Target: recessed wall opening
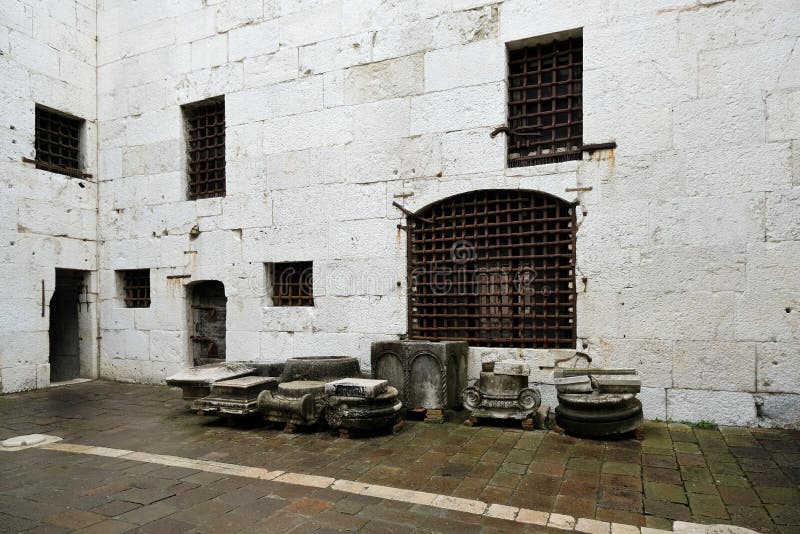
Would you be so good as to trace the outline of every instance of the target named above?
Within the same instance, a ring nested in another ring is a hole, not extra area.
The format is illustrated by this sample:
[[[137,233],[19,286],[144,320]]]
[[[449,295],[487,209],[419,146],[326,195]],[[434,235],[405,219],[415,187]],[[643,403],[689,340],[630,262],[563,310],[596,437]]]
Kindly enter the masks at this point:
[[[188,286],[189,321],[191,357],[195,366],[207,364],[224,362],[226,358],[226,308],[227,300],[223,283],[216,281],[203,281]]]
[[[83,339],[82,332],[88,327],[91,320],[86,299],[80,299],[86,291],[88,280],[88,272],[66,269],[56,269],[55,291],[50,301],[49,330],[49,348],[50,382],[61,382],[75,379],[92,372],[81,368],[81,347]]]
[[[556,197],[540,192],[520,190],[481,190],[450,197],[425,207],[410,218],[408,248],[408,313],[409,335],[410,339],[466,341],[472,346],[549,349],[574,348],[576,341],[575,285],[574,281],[576,216],[574,206]]]

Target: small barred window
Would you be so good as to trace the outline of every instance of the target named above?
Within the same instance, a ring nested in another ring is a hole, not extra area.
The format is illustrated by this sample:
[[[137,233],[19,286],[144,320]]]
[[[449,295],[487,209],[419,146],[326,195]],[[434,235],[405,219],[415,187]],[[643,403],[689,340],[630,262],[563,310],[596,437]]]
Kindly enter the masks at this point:
[[[151,303],[150,292],[150,271],[147,269],[138,269],[136,270],[128,270],[122,271],[122,276],[124,291],[124,299],[126,307],[131,308],[149,308]]]
[[[582,154],[582,37],[574,37],[509,51],[508,110],[508,167],[518,167],[580,159]]]
[[[287,262],[272,264],[272,300],[274,306],[313,306],[313,269],[312,262]]]
[[[81,138],[84,120],[66,115],[37,105],[35,111],[35,164],[37,168],[69,176],[81,177],[85,175],[81,169]]]
[[[225,108],[224,99],[218,98],[183,107],[186,121],[188,172],[188,196],[190,200],[205,198],[225,196],[226,177],[225,172]]]

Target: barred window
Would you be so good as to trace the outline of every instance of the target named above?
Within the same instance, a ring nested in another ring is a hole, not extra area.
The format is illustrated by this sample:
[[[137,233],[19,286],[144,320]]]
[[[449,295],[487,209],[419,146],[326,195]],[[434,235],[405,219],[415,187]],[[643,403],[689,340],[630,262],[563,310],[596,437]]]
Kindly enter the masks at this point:
[[[69,176],[81,177],[85,175],[81,169],[81,139],[84,120],[42,107],[37,105],[35,109],[35,164],[37,168]]]
[[[518,190],[483,190],[450,197],[425,208],[409,218],[408,261],[409,276],[408,311],[409,337],[413,339],[466,341],[472,346],[527,348],[575,348],[576,338],[574,265],[575,259],[575,211],[572,205],[548,194]]]
[[[582,158],[582,37],[573,37],[509,51],[508,167],[518,167],[580,159]]]
[[[272,300],[274,306],[313,306],[313,267],[312,262],[286,262],[271,264]]]
[[[150,273],[149,269],[138,269],[136,270],[125,270],[121,272],[123,284],[125,305],[129,308],[149,308],[151,303],[150,292]]]
[[[224,98],[216,98],[209,100],[184,106],[184,114],[186,122],[188,171],[188,196],[190,200],[205,198],[225,196],[226,177],[225,172],[225,109]]]

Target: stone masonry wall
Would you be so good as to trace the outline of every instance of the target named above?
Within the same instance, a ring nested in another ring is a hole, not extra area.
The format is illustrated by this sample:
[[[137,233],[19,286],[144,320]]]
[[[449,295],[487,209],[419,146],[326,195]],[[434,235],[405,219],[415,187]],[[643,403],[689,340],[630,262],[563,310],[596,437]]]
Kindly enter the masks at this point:
[[[49,303],[55,287],[55,267],[89,271],[87,288],[81,298],[82,376],[92,377],[97,375],[96,268],[97,184],[92,180],[76,179],[38,169],[21,159],[34,157],[35,104],[40,104],[85,119],[82,155],[86,172],[96,175],[96,44],[95,40],[96,8],[94,0],[1,0],[0,5],[0,192],[0,341],[0,393],[45,387],[51,382],[48,358]]]
[[[633,366],[642,372],[645,417],[730,424],[797,425],[800,420],[800,139],[800,11],[793,0],[673,0],[655,3],[630,0],[264,0],[102,0],[98,15],[97,79],[99,224],[100,374],[107,378],[155,383],[190,362],[186,285],[203,280],[223,281],[227,296],[227,356],[232,360],[281,361],[292,355],[355,355],[367,370],[370,342],[406,334],[406,236],[396,225],[406,221],[393,200],[413,211],[454,194],[485,188],[537,189],[580,204],[577,249],[578,345],[598,366]],[[584,143],[618,142],[617,150],[598,152],[582,161],[507,170],[503,134],[491,139],[488,133],[506,121],[506,44],[582,27],[584,41]],[[185,143],[180,105],[224,94],[227,120],[227,195],[222,198],[186,201]],[[273,307],[266,292],[265,262],[314,261],[314,308]],[[586,365],[570,351],[471,349],[470,374],[475,378],[481,358],[520,357],[531,363],[537,381],[550,382],[554,365]],[[115,270],[151,268],[152,306],[146,309],[125,309]],[[543,385],[544,398],[553,404],[553,388]],[[23,173],[19,160],[2,164]]]

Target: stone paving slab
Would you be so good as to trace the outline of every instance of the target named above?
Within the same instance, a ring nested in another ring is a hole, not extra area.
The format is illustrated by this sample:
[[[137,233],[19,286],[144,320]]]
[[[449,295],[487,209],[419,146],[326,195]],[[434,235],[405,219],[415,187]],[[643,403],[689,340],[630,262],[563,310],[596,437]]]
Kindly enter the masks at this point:
[[[549,515],[552,527],[558,527],[561,514],[595,530],[601,524],[632,525],[670,530],[674,521],[736,524],[763,532],[800,532],[800,432],[739,428],[701,429],[678,424],[646,423],[643,440],[589,441],[542,431],[524,431],[509,427],[465,427],[459,423],[465,413],[442,425],[409,421],[401,434],[357,440],[341,439],[326,433],[290,434],[252,422],[229,429],[221,419],[200,417],[185,411],[178,390],[98,381],[0,397],[0,439],[27,433],[58,435],[68,444],[92,446],[92,455],[34,449],[0,455],[0,530],[17,531],[40,527],[102,531],[177,532],[214,528],[218,531],[259,531],[259,525],[303,530],[413,531],[417,529],[472,530],[520,529],[520,522],[508,524],[508,508],[521,507]],[[254,480],[234,475],[253,467],[277,480],[284,472],[303,476],[305,482],[351,481],[355,484],[374,485],[439,494],[437,506],[464,499],[492,503],[492,517],[471,515],[423,503],[389,501],[378,495],[361,495],[270,480],[257,480],[252,492],[246,491]],[[174,456],[173,465],[154,465],[126,459],[110,449]],[[181,463],[183,457],[213,461],[216,473],[202,472]],[[529,524],[530,532],[544,532],[546,527]],[[79,527],[99,515],[105,519]]]

